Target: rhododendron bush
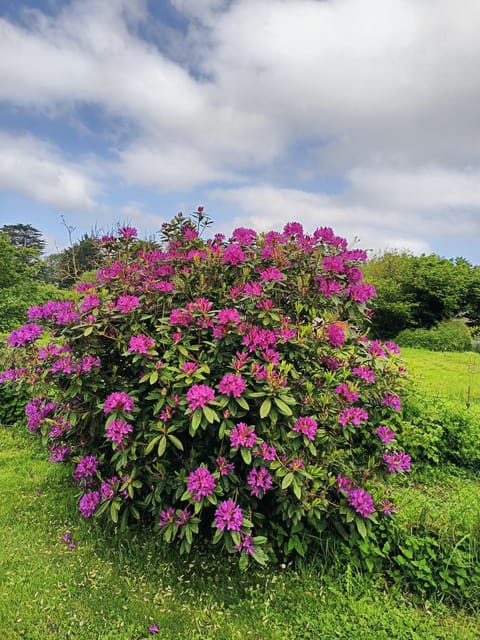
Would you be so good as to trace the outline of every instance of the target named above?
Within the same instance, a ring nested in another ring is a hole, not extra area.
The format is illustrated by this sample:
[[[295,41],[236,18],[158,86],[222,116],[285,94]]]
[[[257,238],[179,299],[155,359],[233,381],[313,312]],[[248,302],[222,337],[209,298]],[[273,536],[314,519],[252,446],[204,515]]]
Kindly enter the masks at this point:
[[[238,553],[244,566],[250,556],[262,563],[271,555],[305,554],[309,544],[328,530],[365,536],[380,518],[391,517],[394,507],[388,500],[386,475],[409,470],[410,457],[396,447],[395,427],[398,423],[403,371],[396,344],[369,340],[365,335],[369,313],[366,303],[374,294],[373,287],[362,282],[361,263],[367,258],[364,251],[352,249],[328,227],[307,235],[299,223],[286,224],[282,233],[236,229],[227,241],[221,234],[207,240],[200,238],[210,222],[201,209],[191,219],[179,215],[163,227],[163,242],[149,249],[138,243],[133,227],[120,228],[116,237],[101,238],[104,261],[95,282],[79,284],[75,301],[50,303],[29,309],[28,323],[9,335],[10,346],[24,351],[29,366],[4,372],[0,379],[34,385],[36,395],[26,408],[29,429],[43,439],[52,462],[70,465],[79,494],[79,509],[84,517],[110,518],[119,530],[136,521],[155,528],[155,534],[189,552],[195,537],[223,544],[229,552]]]

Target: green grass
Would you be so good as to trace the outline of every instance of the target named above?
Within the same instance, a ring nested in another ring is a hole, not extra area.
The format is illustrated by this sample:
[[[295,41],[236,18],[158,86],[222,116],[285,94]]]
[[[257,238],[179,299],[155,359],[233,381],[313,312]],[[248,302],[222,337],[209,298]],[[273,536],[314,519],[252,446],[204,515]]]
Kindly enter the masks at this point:
[[[405,347],[401,349],[401,353],[407,363],[410,376],[414,378],[426,392],[454,399],[460,399],[466,402],[480,402],[480,354],[475,352],[436,352]]]
[[[200,552],[191,558],[178,558],[173,550],[164,550],[154,536],[134,536],[120,544],[90,521],[83,520],[77,514],[74,489],[63,468],[46,463],[43,454],[37,452],[30,439],[5,428],[0,428],[0,629],[1,640],[139,640],[143,638],[210,640],[288,640],[292,639],[417,640],[467,640],[480,637],[480,616],[447,607],[440,602],[421,601],[370,577],[357,574],[348,567],[325,569],[321,558],[312,558],[298,566],[257,569],[241,574],[234,562]],[[397,489],[399,497],[409,498],[401,515],[406,525],[415,521],[427,507],[436,523],[443,518],[445,530],[460,526],[474,529],[479,510],[468,511],[467,507],[480,503],[480,490],[475,479],[464,480],[445,473],[430,480],[401,480]],[[77,547],[72,550],[60,539],[68,529]],[[158,624],[159,634],[150,635],[147,627]]]

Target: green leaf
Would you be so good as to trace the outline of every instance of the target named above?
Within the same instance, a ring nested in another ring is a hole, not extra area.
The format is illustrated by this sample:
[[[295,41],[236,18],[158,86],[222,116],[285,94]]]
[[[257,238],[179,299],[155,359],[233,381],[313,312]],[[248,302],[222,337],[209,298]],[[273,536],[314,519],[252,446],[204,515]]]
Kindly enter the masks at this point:
[[[265,418],[269,414],[271,407],[271,400],[270,398],[266,398],[261,405],[259,414],[261,419]]]
[[[84,331],[83,334],[85,337],[90,335],[93,331],[93,325],[89,325]]]
[[[284,489],[288,488],[293,481],[295,476],[293,472],[288,472],[282,481],[281,488]]]
[[[168,433],[168,438],[176,448],[182,451],[184,450],[183,444],[182,443],[176,436],[169,434]]]
[[[293,413],[289,406],[279,398],[274,398],[274,402],[280,412],[281,413],[286,416],[290,416],[294,414]]]
[[[154,370],[150,376],[150,380],[149,380],[151,385],[155,384],[158,380],[159,376],[158,370]]]
[[[241,447],[240,451],[241,455],[242,458],[245,463],[246,464],[250,464],[252,459],[251,450],[244,447]]]
[[[194,434],[197,430],[201,422],[202,417],[203,413],[201,408],[200,407],[195,410],[195,411],[192,417],[191,426],[193,433]]]
[[[202,410],[208,422],[212,425],[215,420],[216,416],[216,414],[210,407],[206,406],[204,406]]]
[[[356,517],[355,519],[355,523],[358,531],[360,535],[363,539],[365,539],[367,535],[366,525],[364,519],[360,517]]]
[[[158,447],[158,456],[160,457],[165,453],[167,442],[166,437],[163,435],[162,434]]]
[[[241,397],[237,398],[236,399],[237,404],[245,410],[247,411],[249,410],[249,406],[248,403],[245,398]]]
[[[295,477],[295,479],[292,486],[293,486],[293,491],[298,500],[302,500],[301,499],[302,494],[301,485],[297,479]]]
[[[162,436],[160,435],[155,437],[148,443],[148,444],[145,449],[145,455],[147,455],[151,452]]]

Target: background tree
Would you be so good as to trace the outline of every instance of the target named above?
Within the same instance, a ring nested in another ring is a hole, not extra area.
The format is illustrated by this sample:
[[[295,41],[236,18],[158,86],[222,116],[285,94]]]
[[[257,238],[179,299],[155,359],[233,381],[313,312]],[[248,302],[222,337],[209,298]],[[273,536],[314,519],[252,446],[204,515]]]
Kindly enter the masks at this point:
[[[377,296],[372,305],[374,316],[372,320],[372,331],[376,336],[384,338],[393,338],[402,330],[408,328],[429,328],[442,321],[458,316],[467,316],[473,321],[478,321],[480,317],[480,270],[463,258],[447,259],[434,254],[417,256],[408,253],[387,252],[373,257],[363,268],[365,280],[375,285],[377,292]]]

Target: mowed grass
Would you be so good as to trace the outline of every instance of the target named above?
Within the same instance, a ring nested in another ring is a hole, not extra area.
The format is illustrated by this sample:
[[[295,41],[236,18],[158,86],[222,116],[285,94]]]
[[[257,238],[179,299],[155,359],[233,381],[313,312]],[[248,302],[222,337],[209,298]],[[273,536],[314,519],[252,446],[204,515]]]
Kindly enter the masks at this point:
[[[313,557],[296,566],[277,566],[240,573],[235,562],[200,551],[190,558],[179,558],[173,549],[165,550],[153,535],[133,536],[120,543],[101,530],[95,522],[82,520],[77,514],[74,488],[64,469],[47,463],[28,438],[10,429],[0,427],[0,639],[5,640],[140,640],[146,638],[208,640],[292,640],[346,639],[351,640],[468,640],[480,637],[480,616],[447,607],[440,602],[421,601],[369,577],[357,574],[348,567],[325,569],[324,558]],[[436,487],[444,485],[449,497],[447,502],[432,490],[432,518],[443,512],[438,500],[443,499],[445,512],[452,508],[452,522],[465,512],[460,506],[472,502],[472,490],[476,487],[475,502],[479,503],[480,491],[474,480],[460,491],[460,485],[448,484],[448,475],[435,481]],[[429,499],[424,486],[406,480],[397,487],[399,494],[405,493],[412,502]],[[402,514],[406,524],[419,516],[415,507]],[[77,547],[71,550],[61,537],[69,530]],[[155,635],[149,632],[150,625],[157,625],[159,630]],[[465,526],[471,527],[477,515],[473,514]]]
[[[436,352],[405,347],[401,349],[402,357],[406,360],[409,373],[426,392],[432,394],[473,403],[480,403],[480,353],[474,352]]]

